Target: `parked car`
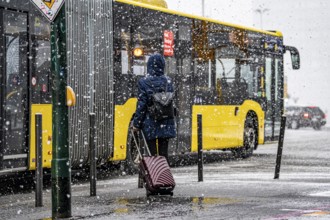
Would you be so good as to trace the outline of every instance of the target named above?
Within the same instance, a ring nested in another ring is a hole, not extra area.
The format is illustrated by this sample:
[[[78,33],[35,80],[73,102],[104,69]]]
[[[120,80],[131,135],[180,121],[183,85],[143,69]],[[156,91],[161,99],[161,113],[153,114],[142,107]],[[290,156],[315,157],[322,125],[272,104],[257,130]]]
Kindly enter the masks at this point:
[[[326,125],[326,116],[322,110],[319,107],[315,106],[290,106],[286,108],[286,112],[287,122],[286,121],[287,128],[292,129],[298,129],[301,127],[312,127],[316,130],[320,130],[322,126]]]

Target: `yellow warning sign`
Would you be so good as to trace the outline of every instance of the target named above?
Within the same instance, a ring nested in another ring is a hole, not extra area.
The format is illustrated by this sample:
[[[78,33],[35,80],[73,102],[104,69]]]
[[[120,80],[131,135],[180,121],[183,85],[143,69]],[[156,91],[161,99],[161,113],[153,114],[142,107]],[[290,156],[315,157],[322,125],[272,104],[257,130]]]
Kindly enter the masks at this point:
[[[53,21],[63,5],[65,1],[66,0],[30,0],[50,21]]]
[[[47,6],[49,6],[47,7],[51,9],[55,2],[55,0],[43,0],[44,4]]]

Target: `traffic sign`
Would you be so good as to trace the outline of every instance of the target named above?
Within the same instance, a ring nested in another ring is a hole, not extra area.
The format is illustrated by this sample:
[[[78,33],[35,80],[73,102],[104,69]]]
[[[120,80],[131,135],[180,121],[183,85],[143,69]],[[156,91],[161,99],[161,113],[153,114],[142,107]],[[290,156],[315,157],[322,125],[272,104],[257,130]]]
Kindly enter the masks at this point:
[[[31,3],[32,1],[42,13],[43,14],[51,21],[53,21],[60,10],[65,1],[66,0],[31,0]]]

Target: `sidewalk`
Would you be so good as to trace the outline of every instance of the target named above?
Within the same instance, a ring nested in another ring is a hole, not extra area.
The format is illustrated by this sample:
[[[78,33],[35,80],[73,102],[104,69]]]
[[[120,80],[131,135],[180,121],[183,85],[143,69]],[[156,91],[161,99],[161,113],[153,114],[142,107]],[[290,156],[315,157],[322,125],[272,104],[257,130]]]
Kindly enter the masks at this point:
[[[327,131],[300,130],[302,131],[287,131],[288,136],[285,143],[280,179],[274,181],[274,174],[277,144],[268,144],[259,148],[252,157],[244,160],[226,159],[228,155],[224,154],[212,155],[218,162],[204,164],[204,182],[197,182],[197,165],[183,166],[171,168],[177,185],[173,197],[167,196],[153,197],[147,198],[145,189],[137,189],[137,175],[129,176],[111,176],[97,182],[97,197],[89,197],[89,182],[79,182],[72,185],[72,219],[113,219],[117,220],[154,219],[186,220],[195,219],[265,219],[269,220],[292,219],[330,219],[330,169],[327,153],[330,139]],[[34,192],[0,196],[0,219],[46,219],[51,217],[51,195],[50,186],[44,192],[44,206],[40,208],[35,208]],[[308,143],[314,143],[314,140],[320,140],[319,144],[315,145],[306,144],[307,140],[313,140]],[[313,151],[309,150],[313,146]]]
[[[329,181],[330,177],[329,168],[321,174],[314,174],[314,168],[305,173],[282,172],[280,180],[273,180],[273,166],[262,167],[260,162],[256,164],[247,160],[204,165],[204,182],[197,182],[197,166],[173,168],[174,177],[177,184],[173,197],[165,196],[146,198],[145,189],[137,189],[137,175],[131,176],[117,177],[113,179],[97,181],[97,197],[89,197],[89,183],[77,184],[72,186],[72,219],[95,219],[99,220],[112,219],[119,220],[152,219],[172,219],[176,220],[205,219],[265,219],[269,220],[292,219],[330,219],[329,189],[330,185]],[[0,213],[1,219],[46,219],[51,217],[51,190],[44,190],[44,207],[34,208],[34,193],[12,195],[0,197],[0,203],[1,209]],[[254,167],[259,167],[258,171]]]
[[[101,219],[105,216],[116,216],[115,219],[123,219],[127,220],[127,213],[129,213],[130,219],[134,219],[139,218],[139,212],[148,212],[151,201],[157,204],[161,203],[160,208],[164,203],[171,206],[168,213],[171,217],[172,210],[177,204],[197,202],[199,197],[203,197],[202,193],[196,193],[195,187],[199,186],[205,189],[209,187],[203,183],[198,183],[197,179],[197,154],[194,154],[184,160],[178,157],[171,158],[171,164],[179,168],[171,168],[177,185],[174,191],[174,197],[164,196],[147,199],[145,189],[137,189],[137,175],[127,175],[121,176],[117,174],[108,175],[107,180],[97,180],[97,197],[89,197],[89,187],[88,176],[86,176],[84,181],[79,180],[72,184],[72,219]],[[0,196],[0,219],[44,219],[51,218],[52,213],[51,204],[51,190],[50,183],[48,183],[47,189],[43,191],[43,207],[35,208],[35,196],[34,192],[17,194]],[[209,167],[213,161],[230,160],[232,157],[222,153],[222,157],[217,153],[210,153],[205,155]],[[165,210],[159,210],[160,216],[167,215]],[[182,163],[191,166],[182,167]],[[135,216],[136,209],[141,209]],[[21,189],[26,186],[22,182]],[[189,192],[182,192],[182,190],[187,191]],[[32,177],[30,181],[34,181]],[[33,183],[29,184],[33,187]]]
[[[198,214],[199,209],[199,204],[203,203],[216,204],[230,204],[238,202],[240,200],[225,198],[213,198],[212,194],[208,195],[200,192],[207,192],[203,189],[209,188],[209,182],[197,182],[197,167],[190,167],[186,168],[172,168],[177,185],[173,197],[167,196],[151,197],[147,199],[145,189],[137,189],[137,175],[129,176],[117,177],[113,179],[98,181],[97,186],[97,197],[89,197],[89,183],[77,184],[72,186],[72,219],[157,219],[169,217],[169,219],[185,219],[184,215],[188,218],[196,209],[195,218]],[[43,191],[43,202],[44,206],[39,208],[35,208],[35,193],[19,194],[0,197],[1,203],[0,219],[44,219],[51,218],[51,191],[48,189]],[[172,215],[175,210],[179,212],[178,216]]]

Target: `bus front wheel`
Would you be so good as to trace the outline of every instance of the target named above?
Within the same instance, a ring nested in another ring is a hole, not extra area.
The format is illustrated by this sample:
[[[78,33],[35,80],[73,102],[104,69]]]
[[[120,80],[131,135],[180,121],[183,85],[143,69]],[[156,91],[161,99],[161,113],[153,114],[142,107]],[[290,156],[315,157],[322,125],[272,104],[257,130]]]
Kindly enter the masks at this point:
[[[235,157],[246,158],[252,156],[254,148],[255,150],[257,146],[257,137],[256,120],[250,117],[248,117],[245,122],[244,130],[243,145],[242,147],[232,150],[233,153]]]

